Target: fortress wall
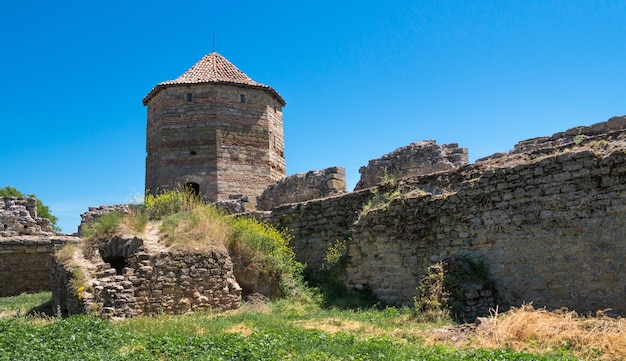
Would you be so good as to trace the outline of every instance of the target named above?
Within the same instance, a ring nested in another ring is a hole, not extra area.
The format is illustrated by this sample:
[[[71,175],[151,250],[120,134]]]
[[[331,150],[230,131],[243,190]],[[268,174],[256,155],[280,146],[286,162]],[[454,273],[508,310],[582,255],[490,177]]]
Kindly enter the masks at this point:
[[[51,223],[48,219],[37,217],[36,210],[36,198],[0,197],[0,240],[3,237],[10,237],[26,235],[31,235],[40,236],[53,235],[54,233]]]
[[[347,273],[349,288],[366,289],[385,301],[393,303],[407,303],[412,301],[418,281],[428,266],[448,256],[465,255],[485,263],[495,284],[500,305],[505,307],[526,302],[551,308],[567,307],[582,312],[611,308],[617,313],[626,314],[626,279],[622,276],[626,265],[626,155],[620,150],[603,159],[586,150],[547,158],[539,162],[486,172],[482,177],[461,184],[458,192],[447,196],[415,195],[393,202],[389,207],[369,213],[360,219],[353,228],[353,241],[350,250],[351,261]]]
[[[468,163],[468,152],[467,148],[459,148],[457,143],[437,145],[435,140],[426,140],[424,141],[416,142],[404,147],[399,148],[392,152],[377,159],[370,160],[367,166],[361,167],[359,170],[361,177],[355,188],[357,190],[375,186],[384,181],[388,178],[396,180],[412,176],[424,175],[438,172],[454,170]]]
[[[293,237],[291,245],[294,249],[297,260],[306,264],[311,269],[319,269],[322,265],[328,248],[338,240],[348,240],[351,236],[351,226],[357,220],[359,213],[363,206],[373,195],[371,189],[333,197],[296,204],[290,204],[274,209],[266,221],[276,225],[281,228],[287,228]]]
[[[46,219],[37,217],[36,210],[36,198],[0,197],[0,297],[19,295],[23,293],[32,293],[50,290],[50,278],[51,256],[57,246],[69,240],[73,240],[73,237],[55,236],[50,221]]]
[[[401,183],[400,187],[409,187],[399,199],[360,214],[364,204],[377,193],[389,191],[380,187],[336,197],[281,207],[272,212],[271,221],[291,230],[294,237],[292,242],[299,260],[314,268],[321,266],[326,250],[337,239],[348,239],[350,261],[344,278],[349,289],[367,290],[386,302],[401,304],[412,303],[419,279],[429,266],[445,257],[462,255],[485,262],[495,283],[498,300],[502,309],[525,302],[552,308],[566,307],[582,312],[610,308],[617,313],[626,314],[626,280],[623,275],[626,264],[626,155],[622,148],[602,155],[586,146],[573,149],[553,150],[541,157],[518,164],[506,164],[490,169],[484,165],[471,165],[452,172],[428,176]],[[431,192],[437,182],[437,192]]]

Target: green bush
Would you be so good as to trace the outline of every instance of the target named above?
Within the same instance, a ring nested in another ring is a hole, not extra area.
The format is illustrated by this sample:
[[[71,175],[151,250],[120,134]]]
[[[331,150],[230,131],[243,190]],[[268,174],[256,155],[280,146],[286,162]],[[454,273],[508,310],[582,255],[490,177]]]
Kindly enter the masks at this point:
[[[177,189],[155,194],[147,193],[144,200],[144,207],[149,219],[156,220],[160,219],[166,216],[181,212],[191,211],[196,206],[201,203],[197,196],[187,190],[181,190]]]
[[[278,278],[282,294],[286,294],[296,286],[304,266],[295,260],[295,254],[289,246],[290,237],[285,230],[281,230],[248,217],[234,217],[228,219],[228,223],[231,228],[226,244],[231,256],[237,259],[243,264],[251,265],[259,270],[262,274]]]

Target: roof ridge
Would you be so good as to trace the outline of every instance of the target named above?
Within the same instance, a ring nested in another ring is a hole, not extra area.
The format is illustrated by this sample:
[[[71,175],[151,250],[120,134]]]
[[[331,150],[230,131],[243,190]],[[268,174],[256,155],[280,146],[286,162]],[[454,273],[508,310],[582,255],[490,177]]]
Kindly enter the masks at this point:
[[[264,84],[255,81],[217,52],[213,51],[203,57],[190,68],[176,79],[162,82],[158,84],[152,90],[143,100],[144,104],[153,96],[156,90],[171,85],[199,84],[202,83],[226,83],[265,88],[275,94],[284,106],[284,101],[280,95],[272,88]]]
[[[174,80],[166,81],[159,84],[181,84],[192,83],[215,82],[226,82],[249,85],[260,86],[266,86],[253,80],[224,57],[215,51],[206,55],[184,73]]]

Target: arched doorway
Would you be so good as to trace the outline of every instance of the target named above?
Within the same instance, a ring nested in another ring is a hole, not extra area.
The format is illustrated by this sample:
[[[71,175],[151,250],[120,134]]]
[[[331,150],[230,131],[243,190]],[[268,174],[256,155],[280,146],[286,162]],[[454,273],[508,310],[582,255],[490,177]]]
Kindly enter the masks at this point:
[[[183,190],[187,191],[194,195],[196,197],[198,197],[200,194],[200,186],[198,183],[192,182],[187,182],[182,186]]]

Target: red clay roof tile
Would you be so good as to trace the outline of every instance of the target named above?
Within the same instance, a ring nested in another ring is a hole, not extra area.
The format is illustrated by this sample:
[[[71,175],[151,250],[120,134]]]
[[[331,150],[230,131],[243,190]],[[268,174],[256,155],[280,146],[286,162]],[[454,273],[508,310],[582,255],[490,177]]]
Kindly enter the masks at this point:
[[[224,83],[237,84],[267,89],[276,96],[281,104],[285,105],[285,102],[279,94],[272,88],[266,85],[254,81],[225,58],[216,51],[206,55],[183,74],[174,80],[167,81],[157,84],[148,94],[143,100],[144,105],[161,89],[171,85],[178,85],[208,83]]]

